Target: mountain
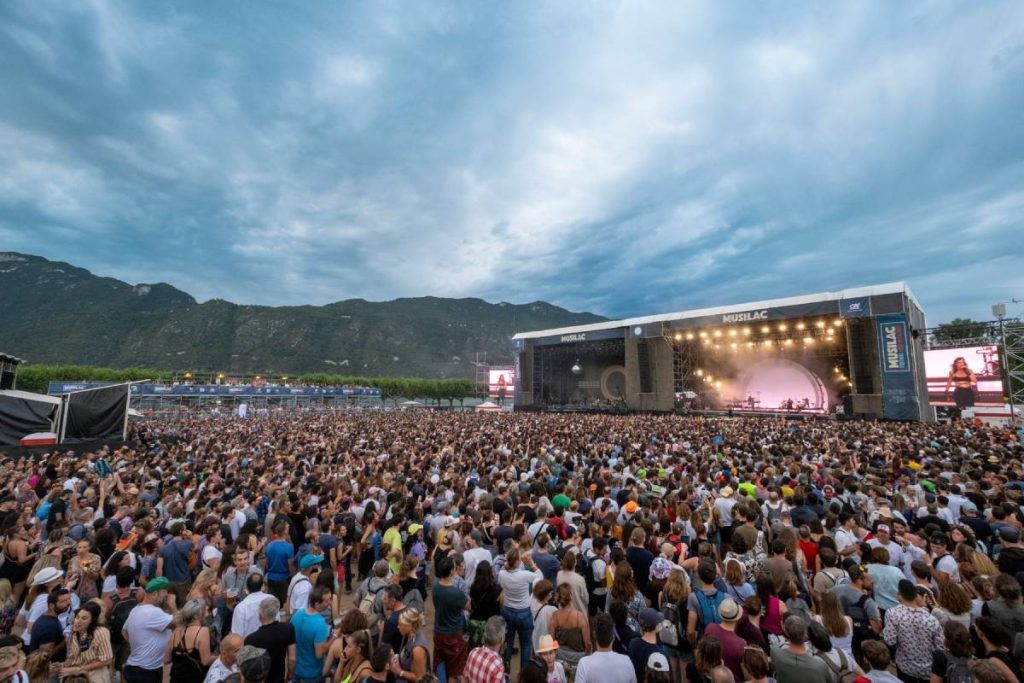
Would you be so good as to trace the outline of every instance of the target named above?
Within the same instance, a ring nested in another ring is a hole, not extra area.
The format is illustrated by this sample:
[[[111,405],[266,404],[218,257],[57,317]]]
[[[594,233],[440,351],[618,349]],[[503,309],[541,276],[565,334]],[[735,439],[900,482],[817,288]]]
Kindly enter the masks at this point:
[[[485,352],[489,364],[512,363],[511,335],[515,332],[605,321],[592,313],[574,313],[541,301],[528,304],[490,303],[476,298],[403,298],[385,302],[350,299],[322,306],[245,306],[217,299],[199,303],[190,295],[164,283],[132,285],[64,263],[12,252],[0,252],[0,350],[36,363],[81,364],[114,367],[138,366],[179,370],[280,373],[325,372],[350,375],[386,375],[432,377],[473,376],[477,352]]]

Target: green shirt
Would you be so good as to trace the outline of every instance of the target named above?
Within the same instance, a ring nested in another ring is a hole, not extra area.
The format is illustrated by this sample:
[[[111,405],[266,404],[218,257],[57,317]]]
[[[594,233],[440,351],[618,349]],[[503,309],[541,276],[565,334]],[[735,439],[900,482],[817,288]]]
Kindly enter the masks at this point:
[[[552,504],[555,506],[561,506],[563,510],[569,510],[571,503],[571,499],[563,493],[555,496],[552,500]]]

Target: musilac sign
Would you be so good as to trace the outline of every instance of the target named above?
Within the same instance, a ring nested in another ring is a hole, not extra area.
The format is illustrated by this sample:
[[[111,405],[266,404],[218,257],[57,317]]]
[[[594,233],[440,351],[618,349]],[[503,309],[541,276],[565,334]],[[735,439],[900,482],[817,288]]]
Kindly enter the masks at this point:
[[[763,310],[736,313],[724,314],[721,321],[723,324],[767,320],[768,318],[768,309],[761,309]]]
[[[581,342],[586,341],[586,333],[577,333],[575,334],[571,334],[563,335],[559,338],[561,343],[566,343]]]
[[[883,417],[888,419],[907,420],[920,420],[920,408],[913,370],[913,362],[907,318],[903,313],[880,315],[876,317],[879,361],[881,366]]]

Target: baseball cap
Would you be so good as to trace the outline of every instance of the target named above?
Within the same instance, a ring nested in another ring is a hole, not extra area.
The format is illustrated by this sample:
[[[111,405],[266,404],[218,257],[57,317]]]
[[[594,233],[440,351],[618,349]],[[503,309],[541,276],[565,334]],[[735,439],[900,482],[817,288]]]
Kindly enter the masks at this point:
[[[1004,541],[1012,543],[1017,543],[1020,539],[1020,534],[1016,529],[1006,526],[999,529],[998,536]]]
[[[246,645],[240,649],[236,657],[237,664],[239,673],[248,681],[264,681],[269,674],[271,665],[271,659],[266,649],[255,647],[250,645]]]
[[[669,672],[669,664],[665,655],[656,651],[648,657],[647,664],[647,668],[660,672]]]
[[[650,607],[646,607],[641,609],[638,616],[638,621],[644,630],[649,631],[654,630],[657,626],[661,624],[664,619],[662,614],[658,611]]]
[[[152,594],[168,588],[170,581],[165,577],[156,577],[148,582],[145,587],[145,592],[148,594]]]

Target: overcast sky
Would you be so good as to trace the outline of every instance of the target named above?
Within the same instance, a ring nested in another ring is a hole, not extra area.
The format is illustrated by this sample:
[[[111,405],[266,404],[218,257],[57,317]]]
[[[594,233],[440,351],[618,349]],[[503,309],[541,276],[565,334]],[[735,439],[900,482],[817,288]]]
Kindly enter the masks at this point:
[[[351,297],[473,296],[519,303],[538,299],[615,318],[907,280],[934,323],[961,315],[988,319],[990,303],[1024,294],[1024,2],[544,2],[141,2],[5,0],[0,15],[0,249],[40,254],[134,283],[166,281],[198,297],[264,304],[320,304]]]

